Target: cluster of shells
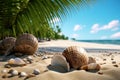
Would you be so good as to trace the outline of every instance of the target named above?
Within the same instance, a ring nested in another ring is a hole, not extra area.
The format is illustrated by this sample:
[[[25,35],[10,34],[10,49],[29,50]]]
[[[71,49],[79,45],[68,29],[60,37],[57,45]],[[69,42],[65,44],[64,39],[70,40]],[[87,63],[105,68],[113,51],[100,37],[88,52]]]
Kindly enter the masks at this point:
[[[3,78],[7,78],[15,76],[24,77],[28,78],[32,77],[36,77],[35,76],[40,74],[40,70],[39,69],[35,69],[32,71],[34,72],[30,74],[29,72],[29,74],[25,72],[19,72],[19,71],[14,69],[10,69],[9,71],[5,69],[1,71],[2,75]]]
[[[71,46],[67,48],[61,53],[63,54],[58,54],[53,56],[53,58],[51,62],[51,65],[55,66],[59,65],[63,67],[65,67],[63,68],[67,70],[65,71],[70,71],[70,68],[84,70],[100,70],[100,68],[101,68],[99,64],[97,64],[95,59],[92,57],[88,57],[87,53],[84,48],[79,47],[75,46]]]
[[[38,41],[36,37],[31,34],[25,33],[17,37],[17,39],[13,37],[8,37],[4,39],[0,42],[0,53],[1,51],[0,55],[7,55],[11,53],[12,52],[16,53],[15,54],[15,55],[20,56],[22,54],[26,54],[24,55],[28,54],[26,55],[31,55],[35,53],[38,47]]]

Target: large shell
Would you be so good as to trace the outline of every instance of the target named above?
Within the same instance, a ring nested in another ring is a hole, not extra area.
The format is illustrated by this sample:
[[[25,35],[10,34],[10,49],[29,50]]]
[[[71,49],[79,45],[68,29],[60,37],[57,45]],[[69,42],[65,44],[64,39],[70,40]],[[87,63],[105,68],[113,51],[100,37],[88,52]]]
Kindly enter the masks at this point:
[[[71,68],[77,69],[84,65],[87,65],[88,63],[88,56],[86,55],[87,53],[84,49],[84,48],[79,47],[75,46],[71,46],[67,48],[63,51],[62,55],[63,53],[63,55],[69,63]]]
[[[31,55],[35,53],[38,47],[38,41],[36,37],[31,34],[25,33],[24,34],[18,37],[15,44],[14,51],[17,52],[23,53],[26,54]]]
[[[51,65],[56,66],[60,66],[62,67],[67,71],[71,70],[70,69],[69,63],[67,62],[65,57],[61,54],[55,54],[52,59],[51,61]]]
[[[16,39],[17,38],[12,37],[8,37],[4,39],[0,42],[0,54],[5,55],[3,54],[7,54],[10,50],[12,50],[13,47],[15,43]]]

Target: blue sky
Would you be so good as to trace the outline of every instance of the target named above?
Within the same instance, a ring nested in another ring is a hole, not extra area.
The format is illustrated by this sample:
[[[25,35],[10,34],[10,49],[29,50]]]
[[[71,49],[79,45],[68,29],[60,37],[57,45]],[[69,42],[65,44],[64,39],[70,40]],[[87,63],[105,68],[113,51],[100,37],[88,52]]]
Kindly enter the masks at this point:
[[[89,40],[98,39],[96,40],[105,39],[120,39],[120,0],[96,0],[96,2],[94,3],[92,3],[86,7],[83,7],[78,10],[80,11],[76,11],[72,10],[69,16],[63,20],[63,22],[60,26],[62,30],[62,33],[70,38],[75,38],[79,40]]]

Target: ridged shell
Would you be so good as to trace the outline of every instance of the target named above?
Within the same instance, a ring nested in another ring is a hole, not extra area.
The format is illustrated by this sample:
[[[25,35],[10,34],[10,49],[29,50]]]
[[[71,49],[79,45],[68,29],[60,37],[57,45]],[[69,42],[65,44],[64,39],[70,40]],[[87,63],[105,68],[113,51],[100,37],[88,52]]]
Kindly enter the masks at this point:
[[[16,59],[10,59],[8,62],[8,64],[13,65],[25,65],[26,64],[23,60],[19,58],[14,58]]]
[[[90,63],[90,64],[82,66],[81,69],[84,70],[100,70],[101,66],[99,64],[95,63]]]
[[[51,65],[56,66],[60,66],[62,67],[67,71],[71,70],[70,69],[69,63],[67,62],[65,57],[61,54],[55,54],[52,59],[51,61]]]
[[[3,54],[1,55],[6,54],[7,54],[7,52],[11,50],[15,44],[16,38],[12,37],[7,37],[7,38],[2,40],[0,43],[0,54]]]
[[[23,53],[29,55],[31,55],[35,53],[38,47],[38,41],[36,37],[31,34],[25,33],[21,35],[17,38],[14,49],[15,52],[18,52]]]
[[[69,62],[71,68],[77,69],[84,65],[87,65],[88,63],[88,58],[87,53],[84,49],[84,48],[79,47],[75,46],[71,46],[67,48],[63,51],[62,55],[66,58],[67,62]]]
[[[96,63],[96,62],[95,58],[94,58],[90,56],[89,59],[88,64],[92,63]]]

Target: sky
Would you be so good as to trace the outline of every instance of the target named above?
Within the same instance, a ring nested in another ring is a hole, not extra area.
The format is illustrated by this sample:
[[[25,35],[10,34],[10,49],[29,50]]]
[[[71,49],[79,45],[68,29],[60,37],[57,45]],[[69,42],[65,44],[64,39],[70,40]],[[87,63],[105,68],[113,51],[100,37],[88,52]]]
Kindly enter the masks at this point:
[[[109,40],[114,39],[120,39],[120,0],[96,0],[96,2],[95,3],[91,3],[85,7],[80,8],[78,11],[72,10],[69,16],[63,20],[62,24],[59,25],[62,31],[62,35],[63,34],[69,37],[69,39],[72,38],[74,38],[78,40],[101,40],[108,39],[106,40],[111,39]],[[56,18],[56,21],[58,21],[60,20]]]

